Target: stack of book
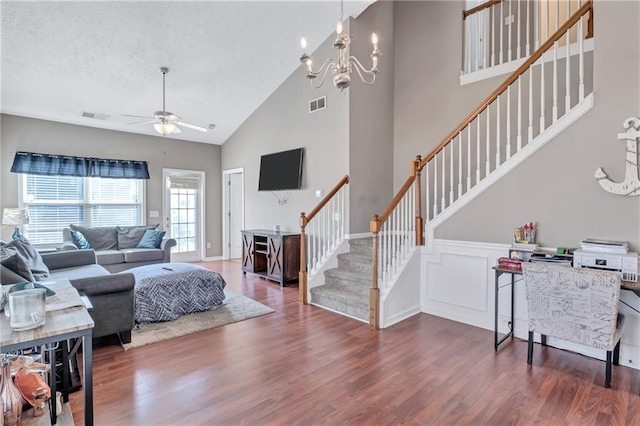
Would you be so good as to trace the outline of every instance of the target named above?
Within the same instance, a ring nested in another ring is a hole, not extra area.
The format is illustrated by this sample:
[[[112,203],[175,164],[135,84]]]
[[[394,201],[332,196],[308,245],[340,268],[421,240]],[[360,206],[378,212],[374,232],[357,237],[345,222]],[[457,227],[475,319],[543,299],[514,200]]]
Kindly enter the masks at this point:
[[[601,240],[589,238],[581,241],[581,249],[585,251],[594,252],[608,253],[619,254],[628,254],[628,245],[626,242],[605,240]]]

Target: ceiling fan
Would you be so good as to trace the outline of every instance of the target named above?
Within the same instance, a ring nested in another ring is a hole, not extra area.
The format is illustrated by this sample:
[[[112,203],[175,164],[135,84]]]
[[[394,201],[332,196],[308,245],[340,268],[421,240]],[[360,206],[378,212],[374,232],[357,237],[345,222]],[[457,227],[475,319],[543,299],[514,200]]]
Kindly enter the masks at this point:
[[[162,111],[155,111],[152,117],[132,115],[121,115],[125,117],[142,118],[147,119],[146,121],[138,122],[129,124],[129,125],[152,124],[155,130],[162,135],[165,136],[169,134],[177,134],[182,132],[179,126],[203,132],[207,132],[206,128],[191,124],[182,121],[182,118],[170,112],[166,111],[165,104],[165,77],[169,70],[167,67],[162,67],[158,70],[163,74],[163,99]]]

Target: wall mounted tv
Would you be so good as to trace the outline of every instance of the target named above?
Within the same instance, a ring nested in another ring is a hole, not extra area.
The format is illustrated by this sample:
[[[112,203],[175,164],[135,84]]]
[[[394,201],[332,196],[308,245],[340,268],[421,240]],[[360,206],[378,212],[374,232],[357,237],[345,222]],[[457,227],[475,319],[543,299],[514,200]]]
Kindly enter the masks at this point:
[[[261,158],[258,191],[264,191],[294,190],[301,188],[304,147],[291,150],[263,155]]]

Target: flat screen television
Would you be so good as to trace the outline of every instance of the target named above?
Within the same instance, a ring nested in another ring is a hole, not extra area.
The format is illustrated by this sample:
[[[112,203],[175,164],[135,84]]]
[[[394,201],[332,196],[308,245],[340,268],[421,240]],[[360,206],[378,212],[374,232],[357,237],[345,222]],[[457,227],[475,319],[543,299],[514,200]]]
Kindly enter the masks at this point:
[[[263,155],[261,158],[258,191],[264,191],[294,190],[301,188],[304,147],[291,150]]]

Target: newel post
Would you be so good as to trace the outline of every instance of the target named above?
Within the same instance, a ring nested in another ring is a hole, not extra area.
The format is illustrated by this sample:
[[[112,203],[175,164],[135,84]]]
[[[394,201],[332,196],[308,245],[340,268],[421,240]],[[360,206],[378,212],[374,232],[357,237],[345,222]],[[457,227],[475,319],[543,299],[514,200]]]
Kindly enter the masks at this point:
[[[380,295],[378,285],[378,235],[380,228],[380,221],[378,215],[374,214],[370,222],[370,230],[372,233],[372,283],[370,291],[370,303],[369,324],[376,329],[380,329],[379,314]]]
[[[416,183],[415,188],[416,192],[415,197],[415,215],[416,215],[415,219],[416,245],[420,246],[424,244],[424,233],[423,229],[424,225],[424,221],[422,216],[421,185],[421,170],[420,166],[421,160],[421,156],[417,154],[413,167],[413,171],[416,178]]]
[[[301,226],[300,249],[300,260],[299,283],[299,299],[304,305],[308,304],[307,295],[307,270],[306,247],[306,241],[305,228],[307,224],[307,220],[304,211],[301,214]]]

